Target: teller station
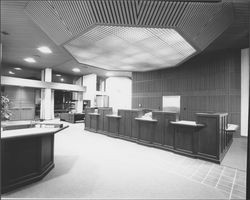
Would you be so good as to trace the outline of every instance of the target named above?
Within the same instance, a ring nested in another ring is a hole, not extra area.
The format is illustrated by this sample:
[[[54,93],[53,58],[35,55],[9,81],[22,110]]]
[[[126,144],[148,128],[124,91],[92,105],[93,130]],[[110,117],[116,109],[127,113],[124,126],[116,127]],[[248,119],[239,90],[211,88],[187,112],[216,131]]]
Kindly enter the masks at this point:
[[[189,121],[179,120],[179,113],[174,112],[154,111],[147,109],[132,109],[134,110],[119,109],[117,114],[113,114],[112,108],[100,108],[96,109],[92,108],[86,108],[85,125],[85,130],[131,141],[141,144],[167,150],[177,153],[218,163],[221,162],[232,143],[233,139],[233,133],[237,130],[238,125],[228,124],[228,113],[196,113],[196,121]]]
[[[40,180],[48,174],[54,167],[54,135],[60,131],[68,127],[61,124],[57,124],[38,122],[34,122],[20,121],[18,122],[12,122],[1,125],[3,129],[1,135],[1,161],[2,165],[1,170],[2,177],[1,181],[1,193],[5,193],[26,185]]]

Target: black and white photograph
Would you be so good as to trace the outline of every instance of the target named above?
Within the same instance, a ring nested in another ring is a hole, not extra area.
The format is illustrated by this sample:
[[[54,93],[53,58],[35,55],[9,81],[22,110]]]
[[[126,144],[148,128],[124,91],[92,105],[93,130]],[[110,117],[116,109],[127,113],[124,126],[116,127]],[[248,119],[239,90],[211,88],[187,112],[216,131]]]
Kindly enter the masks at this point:
[[[8,200],[156,200],[250,200],[250,141],[248,136],[250,132],[250,50],[250,0],[1,0],[1,40],[0,44],[1,70],[1,199]]]

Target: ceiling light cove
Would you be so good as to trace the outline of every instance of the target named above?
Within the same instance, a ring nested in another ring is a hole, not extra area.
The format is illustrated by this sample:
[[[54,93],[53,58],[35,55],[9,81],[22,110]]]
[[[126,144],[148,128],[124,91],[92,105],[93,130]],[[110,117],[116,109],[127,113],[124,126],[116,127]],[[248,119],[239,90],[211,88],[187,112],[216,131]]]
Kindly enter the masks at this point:
[[[15,73],[11,71],[7,72],[12,75],[16,74]]]
[[[113,73],[112,72],[108,72],[107,71],[106,76],[113,76]]]
[[[49,54],[52,53],[51,49],[46,46],[42,46],[36,49],[40,50],[39,51],[45,54]]]
[[[31,57],[26,57],[28,58],[24,58],[24,62],[25,61],[29,63],[36,63],[36,60],[35,59]]]
[[[185,40],[175,29],[169,28],[149,28],[133,27],[111,26],[107,26],[97,25],[86,33],[64,45],[67,50],[72,54],[78,62],[89,65],[108,70],[133,71],[146,71],[175,66],[182,62],[192,55],[196,53],[196,49]]]
[[[72,71],[75,72],[80,72],[80,69],[78,68],[73,68]]]

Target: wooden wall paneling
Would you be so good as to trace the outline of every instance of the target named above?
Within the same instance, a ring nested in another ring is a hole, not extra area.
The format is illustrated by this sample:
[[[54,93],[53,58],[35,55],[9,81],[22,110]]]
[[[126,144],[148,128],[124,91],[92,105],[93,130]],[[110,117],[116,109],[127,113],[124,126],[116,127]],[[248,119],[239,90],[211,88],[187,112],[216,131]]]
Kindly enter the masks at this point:
[[[226,50],[228,51],[209,52],[194,57],[185,63],[177,67],[148,72],[137,72],[133,73],[133,84],[136,85],[135,93],[133,89],[133,97],[132,102],[133,108],[138,108],[138,104],[141,103],[143,107],[157,109],[162,106],[162,96],[169,95],[181,95],[181,109],[180,114],[181,119],[194,120],[194,116],[195,112],[228,112],[230,123],[234,123],[239,125],[240,119],[236,119],[240,110],[238,99],[240,99],[240,50]],[[157,96],[154,90],[159,94]]]

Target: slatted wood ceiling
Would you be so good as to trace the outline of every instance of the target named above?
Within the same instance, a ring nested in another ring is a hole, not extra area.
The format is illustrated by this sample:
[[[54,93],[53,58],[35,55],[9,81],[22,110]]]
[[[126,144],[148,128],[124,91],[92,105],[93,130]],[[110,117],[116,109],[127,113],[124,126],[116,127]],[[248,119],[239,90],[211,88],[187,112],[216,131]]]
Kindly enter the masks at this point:
[[[231,3],[185,2],[175,2],[160,0],[146,0],[142,1],[138,0],[126,0],[122,1],[118,0],[89,0],[81,1],[75,0],[77,1],[30,1],[26,7],[26,11],[39,26],[54,40],[56,44],[60,45],[77,36],[88,29],[92,24],[117,25],[129,26],[164,27],[170,27],[177,28],[190,42],[201,50],[205,48],[213,41],[224,31],[226,30],[232,21],[233,16]]]

